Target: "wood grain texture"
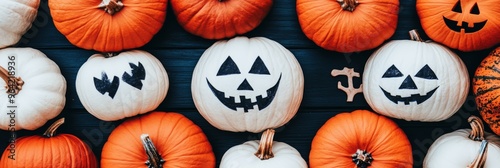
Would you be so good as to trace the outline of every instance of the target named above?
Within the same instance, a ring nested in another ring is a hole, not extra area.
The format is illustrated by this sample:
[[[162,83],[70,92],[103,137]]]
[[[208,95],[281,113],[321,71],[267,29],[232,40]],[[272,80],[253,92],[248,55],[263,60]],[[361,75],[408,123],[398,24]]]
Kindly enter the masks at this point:
[[[330,73],[333,69],[341,69],[345,67],[353,68],[362,75],[365,62],[374,50],[346,54],[323,50],[307,39],[300,29],[297,19],[294,0],[276,0],[269,14],[259,27],[244,35],[249,37],[262,36],[275,40],[291,50],[298,60],[303,70],[305,80],[304,97],[298,113],[288,124],[276,130],[275,140],[287,143],[296,148],[307,162],[309,156],[310,144],[316,132],[326,120],[341,112],[348,112],[358,109],[370,109],[361,93],[356,95],[352,103],[347,103],[345,93],[336,88],[339,80],[346,86],[347,80],[346,76],[332,77]],[[180,27],[169,7],[166,21],[159,33],[155,35],[151,42],[140,48],[153,54],[161,61],[168,73],[170,80],[170,87],[166,99],[156,110],[181,112],[201,127],[212,144],[218,163],[226,150],[233,146],[249,140],[259,139],[261,135],[250,133],[237,133],[221,131],[213,127],[197,112],[192,99],[190,86],[193,69],[201,55],[216,40],[206,40],[189,34]],[[82,139],[90,145],[99,159],[103,145],[113,128],[123,121],[107,122],[101,121],[86,112],[76,94],[75,83],[76,75],[80,66],[95,52],[77,48],[69,43],[55,28],[52,22],[46,0],[42,0],[38,16],[32,28],[24,37],[17,46],[22,47],[32,47],[41,50],[59,65],[68,85],[67,95],[67,102],[64,110],[59,117],[67,117],[67,122],[59,129],[59,133],[71,133]],[[431,123],[411,122],[395,119],[396,123],[404,130],[412,144],[415,167],[421,167],[425,155],[432,142],[444,133],[468,126],[466,119],[471,114],[478,115],[471,93],[462,108],[448,120]],[[408,39],[408,31],[412,29],[421,29],[415,9],[415,0],[406,0],[400,2],[400,11],[397,29],[391,40]],[[463,52],[455,51],[465,62],[471,77],[480,62],[492,49],[473,52]],[[10,132],[0,131],[0,148],[5,149],[8,144]],[[16,131],[17,136],[40,134],[45,130],[47,126],[34,131]],[[354,84],[357,88],[361,83],[361,78],[354,78]],[[424,39],[428,39],[422,30],[420,32]]]

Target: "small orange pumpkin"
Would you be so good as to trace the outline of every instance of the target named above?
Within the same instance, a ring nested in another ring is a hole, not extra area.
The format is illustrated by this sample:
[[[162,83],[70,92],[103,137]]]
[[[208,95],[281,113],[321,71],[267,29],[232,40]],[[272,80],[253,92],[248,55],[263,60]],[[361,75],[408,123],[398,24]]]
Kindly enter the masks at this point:
[[[23,167],[44,168],[93,168],[97,167],[96,158],[90,147],[77,137],[70,134],[63,134],[55,135],[55,132],[60,125],[64,123],[64,118],[61,118],[52,124],[42,136],[36,135],[22,137],[16,140],[13,146],[11,145],[5,150],[0,161],[0,167],[5,168]]]
[[[140,47],[144,45],[152,39],[153,35],[159,31],[163,25],[166,16],[167,0],[86,0],[82,1],[66,0],[49,0],[48,3],[55,27],[74,45],[81,48],[91,50],[91,49],[102,52],[116,52],[128,49],[132,49]]]
[[[235,36],[244,34],[256,28],[266,16],[270,10],[273,3],[273,0],[240,0],[236,1],[230,0],[171,0],[172,8],[180,25],[189,33],[208,39],[219,39],[230,38]]]
[[[420,19],[421,25],[426,34],[433,40],[449,47],[463,51],[472,51],[486,49],[494,46],[500,43],[500,20],[498,16],[500,15],[500,8],[497,0],[443,0],[439,1],[431,0],[416,0],[416,6],[417,12]]]
[[[101,163],[101,168],[132,167],[144,167],[145,163],[149,166],[155,167],[174,168],[211,168],[215,167],[215,157],[210,144],[202,130],[189,119],[178,113],[154,112],[150,112],[145,115],[134,117],[125,121],[113,130],[104,146],[102,150]]]
[[[394,33],[396,29],[398,18],[399,4],[398,0],[305,0],[297,0],[296,7],[299,22],[302,30],[306,36],[319,46],[327,50],[331,50],[345,53],[356,52],[375,48],[391,37]]]
[[[476,70],[473,79],[473,91],[478,110],[480,114],[483,119],[490,127],[495,134],[500,135],[500,109],[499,111],[500,103],[500,71],[499,73],[500,65],[500,46],[494,50],[486,57],[485,57]]]
[[[328,120],[317,132],[312,142],[309,159],[311,168],[356,167],[361,168],[369,166],[376,168],[411,168],[413,164],[411,145],[404,132],[391,120],[385,117],[366,110],[356,110],[350,113],[340,113]]]

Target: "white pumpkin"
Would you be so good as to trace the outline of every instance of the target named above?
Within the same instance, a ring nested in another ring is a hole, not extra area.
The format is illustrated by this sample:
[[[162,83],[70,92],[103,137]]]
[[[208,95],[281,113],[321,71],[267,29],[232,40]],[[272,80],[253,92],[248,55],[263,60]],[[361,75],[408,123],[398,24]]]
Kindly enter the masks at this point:
[[[412,121],[441,121],[446,119],[453,115],[464,103],[469,90],[469,81],[467,68],[463,62],[455,53],[443,46],[432,42],[422,42],[415,31],[411,31],[410,34],[413,40],[394,40],[386,44],[373,53],[366,62],[362,79],[364,96],[371,108],[378,113],[391,117]]]
[[[166,97],[169,86],[168,75],[161,62],[156,57],[145,51],[133,50],[120,53],[114,56],[109,56],[101,54],[94,54],[82,65],[77,74],[76,83],[76,90],[79,98],[86,110],[94,116],[105,121],[113,121],[141,114],[155,110]]]
[[[0,129],[13,131],[25,129],[30,130],[34,130],[44,125],[49,120],[60,114],[64,107],[66,100],[65,96],[66,92],[66,81],[57,64],[40,51],[32,48],[5,48],[0,50],[0,65],[3,69],[2,75],[4,87],[0,87],[0,110],[3,114],[0,117]],[[17,85],[7,86],[16,82]],[[13,74],[16,79],[11,78]],[[6,81],[18,80],[13,82]]]
[[[196,108],[207,121],[218,129],[236,132],[260,132],[269,128],[276,128],[285,124],[295,115],[302,100],[304,79],[301,67],[292,53],[277,42],[264,37],[236,37],[229,40],[222,40],[215,43],[205,51],[199,60],[193,72],[191,91]]]
[[[307,164],[298,151],[294,148],[286,143],[282,142],[273,141],[274,130],[268,129],[263,134],[260,141],[256,140],[246,142],[240,145],[235,146],[226,151],[221,160],[219,168],[308,168]]]
[[[472,129],[461,129],[444,135],[438,138],[430,147],[424,160],[423,168],[430,168],[457,167],[464,168],[470,165],[475,161],[481,159],[479,154],[482,146],[482,139],[489,143],[485,146],[484,161],[484,168],[498,168],[500,164],[500,137],[490,133],[483,132],[484,127],[479,117],[471,116],[469,119]],[[475,166],[481,167],[479,164]]]
[[[40,6],[40,0],[1,0],[0,3],[1,8],[0,11],[0,38],[1,36],[0,44],[0,48],[2,48],[16,44],[21,38],[30,28],[37,15],[39,4]]]

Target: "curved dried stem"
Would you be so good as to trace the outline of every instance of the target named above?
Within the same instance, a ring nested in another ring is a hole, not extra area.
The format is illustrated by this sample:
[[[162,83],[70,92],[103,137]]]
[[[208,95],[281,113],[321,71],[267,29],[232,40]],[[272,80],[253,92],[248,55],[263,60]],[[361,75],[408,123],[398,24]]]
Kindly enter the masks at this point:
[[[478,155],[472,163],[467,166],[467,168],[483,168],[484,164],[486,160],[487,150],[488,142],[486,140],[482,140],[481,146],[479,151]]]
[[[258,158],[262,160],[266,160],[274,157],[272,150],[273,139],[275,131],[274,129],[267,129],[262,135],[259,144],[259,148],[257,152],[255,154]]]
[[[7,85],[5,86],[7,94],[17,95],[22,89],[23,84],[24,86],[24,81],[20,78],[22,77],[15,77],[14,75],[10,75],[9,71],[8,71],[4,68],[1,65],[0,67],[0,77],[4,80]]]
[[[468,119],[468,121],[472,129],[469,135],[469,138],[472,140],[476,141],[480,141],[484,140],[484,125],[482,121],[479,117],[471,115]]]
[[[124,4],[120,1],[122,0],[103,0],[99,6],[97,7],[102,8],[103,8],[105,12],[106,12],[111,15],[115,14],[115,13],[120,11],[124,6]]]
[[[52,137],[54,136],[56,131],[59,127],[60,126],[65,122],[65,118],[59,118],[61,119],[56,120],[53,124],[48,127],[47,129],[43,134],[43,136],[50,138],[48,137]]]
[[[147,168],[162,168],[165,161],[158,152],[156,148],[150,138],[148,134],[142,134],[141,136],[141,140],[147,156],[148,156],[148,160],[144,163],[149,167]]]

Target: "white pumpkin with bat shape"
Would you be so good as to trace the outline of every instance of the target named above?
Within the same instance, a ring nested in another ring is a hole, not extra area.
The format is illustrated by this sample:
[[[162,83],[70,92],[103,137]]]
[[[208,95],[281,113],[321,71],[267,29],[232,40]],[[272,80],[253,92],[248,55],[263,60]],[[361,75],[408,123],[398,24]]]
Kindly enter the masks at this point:
[[[168,75],[161,62],[156,57],[145,51],[133,50],[120,53],[114,56],[106,56],[102,54],[94,54],[82,65],[77,74],[76,85],[77,93],[80,100],[87,111],[99,119],[106,121],[113,121],[149,112],[156,109],[165,98],[169,87]]]

